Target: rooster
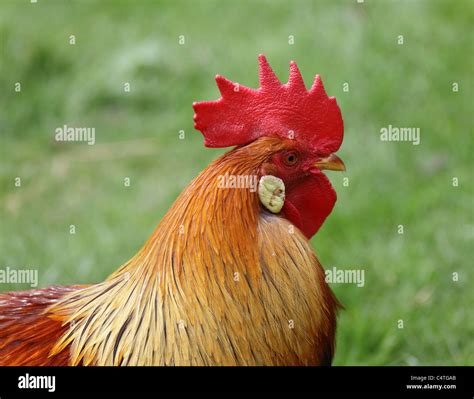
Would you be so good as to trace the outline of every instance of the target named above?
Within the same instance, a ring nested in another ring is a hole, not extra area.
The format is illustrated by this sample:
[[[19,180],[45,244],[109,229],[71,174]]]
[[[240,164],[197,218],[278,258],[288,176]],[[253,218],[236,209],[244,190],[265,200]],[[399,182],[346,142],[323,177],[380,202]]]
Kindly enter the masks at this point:
[[[346,170],[343,163],[335,154],[343,140],[343,121],[336,100],[328,97],[318,74],[308,92],[296,64],[291,62],[288,84],[281,84],[264,56],[259,55],[259,89],[253,89],[236,84],[218,75],[216,81],[222,97],[218,100],[193,103],[195,128],[203,133],[206,147],[234,147],[201,172],[179,196],[139,252],[104,281],[93,285],[61,286],[0,294],[0,365],[331,365],[335,346],[336,313],[340,305],[325,281],[324,272],[308,242],[334,208],[336,193],[322,170]],[[244,176],[259,182],[257,188],[218,184],[223,176]]]

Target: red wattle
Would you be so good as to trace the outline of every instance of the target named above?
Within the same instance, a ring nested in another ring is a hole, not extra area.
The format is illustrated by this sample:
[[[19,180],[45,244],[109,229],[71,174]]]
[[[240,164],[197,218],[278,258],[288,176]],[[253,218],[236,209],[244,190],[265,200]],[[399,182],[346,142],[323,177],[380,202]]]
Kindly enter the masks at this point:
[[[296,182],[292,186],[286,187],[286,194],[285,203],[282,212],[283,216],[302,231],[309,240],[319,229],[328,215],[330,214],[335,204],[337,198],[336,194],[327,177],[322,172],[317,172]]]

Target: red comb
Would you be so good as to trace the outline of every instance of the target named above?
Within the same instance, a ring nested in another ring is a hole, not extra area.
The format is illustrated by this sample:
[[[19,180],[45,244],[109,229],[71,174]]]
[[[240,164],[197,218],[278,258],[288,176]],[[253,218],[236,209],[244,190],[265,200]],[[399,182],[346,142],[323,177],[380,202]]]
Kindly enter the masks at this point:
[[[307,91],[300,72],[295,62],[291,62],[288,84],[281,84],[264,56],[259,55],[259,72],[260,88],[252,89],[232,82],[221,76],[216,75],[216,81],[222,96],[218,101],[193,102],[195,127],[203,133],[206,147],[223,147],[246,144],[262,136],[277,136],[296,139],[319,153],[331,153],[337,151],[343,140],[343,122],[340,110],[334,97],[328,98],[319,75],[316,75],[311,90]]]

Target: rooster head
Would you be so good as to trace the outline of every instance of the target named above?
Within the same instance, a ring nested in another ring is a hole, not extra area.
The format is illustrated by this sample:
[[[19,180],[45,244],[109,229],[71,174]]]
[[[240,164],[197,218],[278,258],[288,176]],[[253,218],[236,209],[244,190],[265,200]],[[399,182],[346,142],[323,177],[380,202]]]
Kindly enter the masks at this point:
[[[237,151],[243,147],[254,150],[254,157],[250,150],[245,152],[256,164],[256,173],[260,176],[275,176],[283,181],[285,192],[285,199],[280,213],[310,238],[316,233],[332,210],[336,201],[336,193],[322,170],[344,171],[345,167],[341,159],[334,154],[342,144],[344,127],[340,110],[334,97],[328,97],[318,74],[315,78],[312,87],[307,90],[300,72],[295,62],[291,61],[289,80],[285,85],[281,83],[271,68],[264,55],[259,55],[259,70],[260,88],[254,89],[242,86],[218,75],[216,81],[222,97],[218,100],[193,103],[195,128],[203,133],[206,147],[220,147],[237,146]]]

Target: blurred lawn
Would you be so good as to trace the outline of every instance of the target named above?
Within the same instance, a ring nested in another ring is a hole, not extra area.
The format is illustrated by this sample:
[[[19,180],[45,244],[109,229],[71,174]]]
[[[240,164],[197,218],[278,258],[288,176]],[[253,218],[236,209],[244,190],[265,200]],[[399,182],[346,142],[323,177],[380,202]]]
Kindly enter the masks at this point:
[[[332,285],[346,309],[339,318],[336,365],[379,365],[474,364],[473,216],[473,80],[472,1],[364,1],[231,1],[37,1],[1,1],[0,10],[1,67],[0,71],[1,185],[1,225],[0,268],[39,268],[40,285],[99,282],[137,251],[184,186],[223,150],[204,149],[201,134],[193,130],[191,102],[219,97],[213,78],[217,72],[247,86],[257,87],[257,54],[264,52],[281,80],[287,79],[289,59],[296,60],[309,87],[315,73],[321,74],[329,95],[336,96],[343,112],[347,133],[340,154],[348,168],[347,174],[329,176],[340,197],[335,210],[313,242],[324,267],[365,268],[366,286]],[[54,142],[54,128],[64,125],[96,127],[96,145]],[[379,129],[388,125],[421,128],[421,144],[380,142]],[[29,286],[3,284],[0,290],[25,289]],[[131,82],[131,93],[123,92],[124,82]],[[405,235],[397,235],[397,225],[404,224]],[[14,187],[15,176],[22,178],[22,187]],[[14,92],[14,82],[21,82],[22,92]],[[69,45],[69,35],[76,35],[76,45]],[[459,82],[459,92],[452,92],[452,82]],[[452,187],[452,177],[459,177],[459,187]],[[350,187],[343,187],[344,176],[350,177]],[[69,235],[70,224],[76,225],[76,235]],[[185,130],[186,140],[179,140],[178,131]],[[131,187],[124,187],[123,178],[130,177]],[[343,82],[350,83],[350,92],[343,92]],[[404,45],[397,45],[398,35],[404,35]],[[453,272],[459,272],[459,282],[452,282]],[[404,319],[404,329],[397,329],[398,319]],[[294,35],[294,45],[288,45],[288,35]],[[185,36],[185,45],[178,44],[179,35]]]

